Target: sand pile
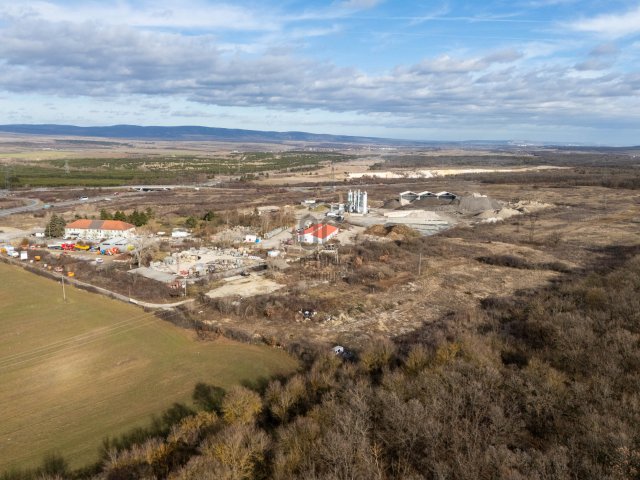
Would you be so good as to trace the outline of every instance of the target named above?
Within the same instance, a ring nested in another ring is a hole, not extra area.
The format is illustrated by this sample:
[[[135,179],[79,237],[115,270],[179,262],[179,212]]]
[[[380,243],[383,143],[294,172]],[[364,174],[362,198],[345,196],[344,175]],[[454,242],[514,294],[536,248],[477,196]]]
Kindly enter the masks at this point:
[[[461,198],[458,210],[463,213],[478,213],[490,210],[499,210],[501,207],[501,203],[487,196],[474,193],[473,195],[467,196]]]
[[[523,200],[511,205],[511,206],[517,210],[525,214],[530,213],[536,212],[544,209],[553,207],[553,205],[551,204],[535,201]]]
[[[495,210],[486,210],[477,215],[476,218],[480,219],[484,223],[493,223],[501,221],[517,215],[521,215],[523,213],[513,208],[506,207],[501,209]]]

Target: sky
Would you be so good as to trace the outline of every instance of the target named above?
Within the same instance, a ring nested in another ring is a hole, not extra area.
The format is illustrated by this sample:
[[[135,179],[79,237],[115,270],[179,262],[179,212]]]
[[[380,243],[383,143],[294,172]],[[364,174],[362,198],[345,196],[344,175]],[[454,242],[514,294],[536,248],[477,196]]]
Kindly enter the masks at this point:
[[[184,0],[0,0],[0,124],[52,123],[88,126],[122,124],[153,125],[184,125],[356,135],[419,140],[502,140],[620,145],[640,145],[640,1],[602,0],[332,0],[326,1],[272,0],[234,1]]]

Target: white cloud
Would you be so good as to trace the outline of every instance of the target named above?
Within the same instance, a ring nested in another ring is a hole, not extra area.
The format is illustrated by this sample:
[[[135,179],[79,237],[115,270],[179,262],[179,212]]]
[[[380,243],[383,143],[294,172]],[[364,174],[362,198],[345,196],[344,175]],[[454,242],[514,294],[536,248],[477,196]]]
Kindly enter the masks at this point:
[[[272,10],[264,10],[257,8],[249,9],[226,3],[212,3],[199,0],[184,0],[178,3],[167,0],[133,2],[129,0],[115,2],[100,2],[90,1],[77,3],[72,6],[53,1],[40,1],[26,0],[24,1],[0,5],[0,17],[5,16],[16,18],[39,18],[55,22],[60,21],[79,22],[99,20],[103,24],[126,25],[147,28],[188,29],[193,28],[209,30],[216,29],[254,31],[272,31],[281,28],[281,22]]]
[[[625,59],[614,43],[603,43],[582,58],[576,60],[574,50],[584,51],[585,45],[574,40],[502,44],[506,47],[449,50],[449,54],[429,53],[420,61],[405,60],[389,71],[381,67],[375,75],[356,67],[344,67],[298,55],[296,38],[330,34],[349,26],[340,21],[311,24],[307,29],[272,21],[243,45],[232,43],[238,37],[204,33],[206,28],[185,32],[176,26],[197,23],[212,25],[221,19],[180,20],[180,15],[167,15],[162,2],[149,11],[124,0],[117,5],[133,14],[125,25],[114,17],[96,20],[102,4],[79,2],[80,12],[60,12],[51,7],[52,2],[29,3],[29,11],[18,12],[14,6],[9,16],[5,7],[5,21],[0,27],[0,93],[11,92],[11,98],[39,94],[44,98],[67,98],[79,104],[120,105],[118,111],[129,111],[129,118],[206,118],[214,111],[266,112],[261,118],[272,113],[298,119],[313,111],[313,119],[333,118],[377,119],[380,125],[389,121],[412,129],[432,125],[441,131],[462,124],[495,127],[519,124],[563,125],[578,128],[604,122],[623,126],[637,125],[640,108],[640,77],[626,68],[613,69]],[[251,29],[259,14],[250,11],[244,25]],[[221,10],[226,20],[245,10]],[[101,107],[107,119],[117,119],[117,112]],[[209,8],[209,4],[188,0],[194,8]]]
[[[567,25],[570,28],[576,31],[592,33],[612,38],[619,38],[640,33],[640,5],[635,8],[620,14],[604,14],[591,18],[578,20]]]
[[[287,52],[268,51],[257,55],[222,55],[213,36],[185,36],[174,33],[143,31],[121,26],[108,26],[87,22],[76,24],[26,19],[0,31],[0,58],[4,65],[0,72],[0,90],[26,94],[33,92],[58,96],[124,99],[136,96],[143,98],[161,98],[169,103],[182,98],[203,106],[246,107],[285,111],[320,110],[333,113],[358,112],[362,114],[402,116],[418,123],[435,118],[444,125],[450,122],[492,122],[494,117],[518,119],[527,114],[546,122],[558,115],[575,115],[574,123],[597,117],[629,118],[629,112],[640,107],[640,82],[632,74],[586,75],[586,70],[600,67],[595,63],[575,67],[571,64],[523,64],[519,50],[506,49],[468,57],[445,55],[429,57],[414,65],[401,65],[391,72],[371,76],[355,68],[342,68],[330,63],[321,63]],[[579,76],[576,68],[581,68],[585,74]],[[185,109],[171,109],[184,114]],[[608,60],[596,54],[595,59]]]

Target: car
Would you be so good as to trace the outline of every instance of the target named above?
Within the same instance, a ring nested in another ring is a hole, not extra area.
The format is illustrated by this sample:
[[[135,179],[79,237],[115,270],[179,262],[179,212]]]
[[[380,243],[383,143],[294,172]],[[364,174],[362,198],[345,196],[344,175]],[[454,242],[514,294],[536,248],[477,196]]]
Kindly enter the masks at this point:
[[[79,200],[84,201],[90,200],[89,199],[89,197],[87,196],[83,196],[79,197]]]

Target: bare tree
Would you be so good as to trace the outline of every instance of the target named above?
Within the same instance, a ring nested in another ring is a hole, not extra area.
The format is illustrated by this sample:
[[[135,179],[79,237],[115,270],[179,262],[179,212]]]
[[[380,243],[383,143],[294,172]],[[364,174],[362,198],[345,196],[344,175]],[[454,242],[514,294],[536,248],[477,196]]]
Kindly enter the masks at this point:
[[[138,266],[145,266],[147,256],[151,253],[157,249],[157,241],[152,235],[146,234],[148,235],[141,235],[132,240],[131,245],[135,248],[132,252]]]

